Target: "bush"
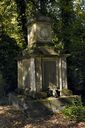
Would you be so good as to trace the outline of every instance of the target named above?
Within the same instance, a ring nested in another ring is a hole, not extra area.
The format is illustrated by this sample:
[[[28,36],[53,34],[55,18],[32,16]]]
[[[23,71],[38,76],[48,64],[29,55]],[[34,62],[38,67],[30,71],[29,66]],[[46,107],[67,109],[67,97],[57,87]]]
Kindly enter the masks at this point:
[[[62,111],[65,116],[68,117],[73,120],[80,121],[85,121],[85,106],[83,106],[81,101],[80,100],[78,101],[74,101],[72,105],[70,106],[68,106],[63,110]]]
[[[84,106],[77,106],[79,107],[75,106],[71,106],[66,108],[63,110],[64,115],[68,117],[73,120],[80,121],[85,121],[85,110]]]

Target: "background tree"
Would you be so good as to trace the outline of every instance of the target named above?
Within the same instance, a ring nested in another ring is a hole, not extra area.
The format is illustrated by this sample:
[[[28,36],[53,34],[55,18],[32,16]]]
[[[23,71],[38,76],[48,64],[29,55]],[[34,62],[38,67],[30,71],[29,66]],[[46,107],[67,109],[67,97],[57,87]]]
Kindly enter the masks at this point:
[[[85,74],[84,76],[85,72],[85,60],[84,62],[85,56],[85,49],[84,51],[85,47],[85,17],[84,8],[82,11],[82,7],[81,2],[76,2],[76,0],[74,6],[75,20],[74,20],[72,25],[71,40],[70,38],[69,52],[71,55],[68,60],[68,76],[69,80],[68,78],[69,81],[68,82],[70,86],[70,88],[74,90],[75,93],[80,94],[85,92]]]
[[[18,14],[16,9],[16,5],[14,1],[11,2],[10,0],[1,0],[0,3],[0,18],[1,16],[0,21],[0,75],[1,77],[0,82],[0,86],[2,89],[1,88],[2,95],[5,94],[6,94],[10,91],[13,91],[17,86],[17,63],[16,59],[19,49],[18,45],[19,46],[22,47],[21,44],[23,42],[21,37],[20,30],[20,26],[18,26],[18,24],[17,20]]]

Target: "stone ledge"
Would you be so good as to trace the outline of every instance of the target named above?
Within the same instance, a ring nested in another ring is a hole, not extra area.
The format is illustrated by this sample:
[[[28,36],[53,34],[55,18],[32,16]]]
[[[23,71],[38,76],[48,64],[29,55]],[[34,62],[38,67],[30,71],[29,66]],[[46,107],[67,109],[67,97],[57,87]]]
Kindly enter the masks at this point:
[[[15,96],[17,95],[10,94],[9,97],[9,103],[16,107],[17,108],[22,110],[22,111],[26,110],[27,111],[33,112],[34,111],[38,111],[36,112],[41,111],[46,111],[44,112],[48,111],[48,113],[50,112],[55,113],[59,111],[60,110],[64,109],[66,107],[64,106],[71,105],[75,99],[79,100],[80,98],[80,96],[70,96],[66,97],[68,96],[64,96],[57,98],[51,97],[44,99],[30,100],[29,99],[25,101],[23,97],[21,96],[22,97],[18,96]]]

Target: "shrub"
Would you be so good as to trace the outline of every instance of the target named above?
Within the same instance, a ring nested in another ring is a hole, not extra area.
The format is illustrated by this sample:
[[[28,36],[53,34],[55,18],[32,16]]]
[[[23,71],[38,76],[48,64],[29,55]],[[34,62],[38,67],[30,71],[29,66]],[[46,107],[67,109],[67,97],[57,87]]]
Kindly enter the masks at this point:
[[[75,100],[71,106],[68,106],[63,110],[62,111],[65,116],[68,117],[73,120],[80,121],[85,121],[85,106],[83,106],[81,101],[79,100],[80,101],[76,100]]]

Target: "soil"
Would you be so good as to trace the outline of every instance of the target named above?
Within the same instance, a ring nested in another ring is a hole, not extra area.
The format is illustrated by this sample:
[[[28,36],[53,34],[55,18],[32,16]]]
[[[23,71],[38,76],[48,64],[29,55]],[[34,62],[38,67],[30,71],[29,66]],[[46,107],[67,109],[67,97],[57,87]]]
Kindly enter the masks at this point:
[[[80,122],[72,121],[66,118],[60,113],[58,113],[51,115],[41,118],[41,117],[37,119],[36,118],[34,119],[30,118],[29,115],[27,116],[21,111],[16,109],[12,106],[4,105],[6,106],[0,106],[0,128],[85,128],[85,122]]]

